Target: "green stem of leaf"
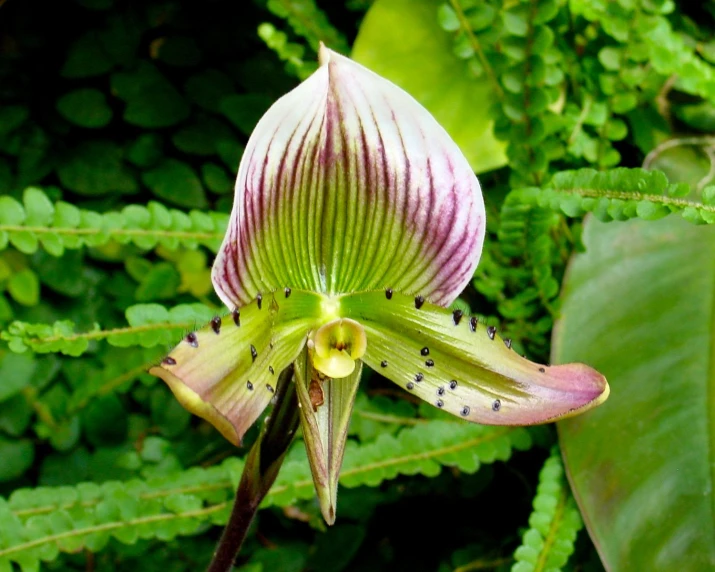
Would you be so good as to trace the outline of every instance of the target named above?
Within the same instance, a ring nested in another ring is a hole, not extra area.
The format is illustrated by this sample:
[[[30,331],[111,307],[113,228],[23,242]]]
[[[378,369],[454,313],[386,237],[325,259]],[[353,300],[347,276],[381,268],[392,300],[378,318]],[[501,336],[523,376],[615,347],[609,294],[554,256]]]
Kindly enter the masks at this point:
[[[469,39],[471,45],[478,57],[492,84],[494,91],[500,99],[503,98],[504,93],[494,71],[485,55],[480,42],[473,31],[465,15],[459,0],[450,0],[450,3],[458,18],[462,29]]]
[[[111,237],[143,237],[174,238],[192,240],[221,240],[225,233],[223,232],[205,232],[183,231],[160,230],[148,229],[115,229],[109,230],[97,228],[71,228],[15,225],[4,225],[0,224],[0,232],[4,231],[9,232],[30,232],[38,234],[51,234],[77,236],[93,236],[102,234]]]

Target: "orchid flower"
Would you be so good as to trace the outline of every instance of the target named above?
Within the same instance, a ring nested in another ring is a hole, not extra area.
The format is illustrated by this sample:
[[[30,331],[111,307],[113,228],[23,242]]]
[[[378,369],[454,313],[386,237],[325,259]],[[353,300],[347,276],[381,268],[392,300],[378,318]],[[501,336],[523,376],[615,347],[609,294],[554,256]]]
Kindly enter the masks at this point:
[[[321,508],[327,522],[334,522],[338,478],[363,363],[410,393],[462,419],[484,424],[524,425],[548,422],[580,412],[603,402],[610,391],[604,376],[582,364],[544,366],[521,357],[489,327],[449,306],[469,282],[478,263],[485,235],[485,210],[478,181],[456,144],[419,103],[398,87],[356,63],[323,47],[318,71],[268,109],[251,136],[239,168],[230,224],[211,273],[215,290],[231,312],[188,336],[151,372],[164,380],[185,408],[211,423],[236,446],[274,397],[281,372],[291,368],[305,443]]]

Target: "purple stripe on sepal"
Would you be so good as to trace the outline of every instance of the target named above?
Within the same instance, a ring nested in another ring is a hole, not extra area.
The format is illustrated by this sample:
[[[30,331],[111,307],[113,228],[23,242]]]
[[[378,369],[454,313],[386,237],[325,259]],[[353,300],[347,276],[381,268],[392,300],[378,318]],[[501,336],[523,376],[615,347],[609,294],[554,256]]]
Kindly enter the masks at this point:
[[[270,291],[287,286],[334,294],[391,287],[407,294],[420,295],[437,304],[449,305],[469,281],[481,254],[485,228],[484,207],[478,182],[457,146],[424,108],[403,90],[350,60],[323,48],[320,68],[301,85],[277,101],[261,119],[249,141],[239,170],[230,225],[211,274],[218,294],[230,308],[248,303],[260,291]]]

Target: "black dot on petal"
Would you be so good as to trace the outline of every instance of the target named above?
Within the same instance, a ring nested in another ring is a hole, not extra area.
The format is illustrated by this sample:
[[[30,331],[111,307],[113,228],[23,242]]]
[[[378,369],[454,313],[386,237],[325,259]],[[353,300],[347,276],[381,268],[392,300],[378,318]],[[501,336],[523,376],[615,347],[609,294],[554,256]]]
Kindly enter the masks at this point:
[[[501,408],[501,401],[498,399],[496,399],[492,404],[492,410],[496,412],[500,410]]]
[[[198,342],[197,337],[195,333],[191,332],[191,333],[187,334],[186,338],[185,338],[187,342],[188,343],[195,348],[199,346]]]
[[[454,324],[455,326],[459,324],[463,316],[463,311],[459,309],[455,309],[457,310],[454,310],[452,315]]]
[[[269,371],[272,375],[275,374],[274,368],[270,365],[269,364],[269,368],[268,366]]]
[[[511,349],[512,345],[512,340],[509,338],[505,338],[503,341],[507,348]]]
[[[262,306],[262,294],[260,293],[259,292],[256,296],[256,300],[258,309],[260,310]]]
[[[240,326],[240,310],[237,308],[232,311],[232,317],[234,322],[237,327]]]
[[[545,368],[543,367],[539,367],[539,371],[542,373],[545,373]]]
[[[487,328],[487,333],[490,339],[493,340],[494,340],[496,332],[496,327],[494,326],[490,326],[488,327]]]
[[[274,389],[270,384],[266,384],[266,388],[269,392],[274,393]]]
[[[469,326],[471,331],[474,332],[476,331],[478,323],[478,319],[475,317],[471,317],[469,321]]]
[[[437,400],[436,405],[438,408],[442,408],[444,406],[444,402],[440,399],[441,400]]]
[[[456,389],[458,384],[456,380],[452,380],[449,382],[449,386],[451,390],[452,390]]]
[[[290,297],[290,296],[292,292],[291,288],[287,287],[284,289],[285,297],[286,298]]]
[[[382,368],[386,368],[388,365],[388,364],[387,360],[383,360],[382,362],[381,360],[381,366]]]
[[[212,318],[211,323],[211,327],[213,331],[217,334],[221,333],[220,332],[221,326],[221,318],[218,316],[216,316]]]
[[[443,396],[445,393],[445,388],[443,387],[439,387],[437,391],[437,393],[439,396]]]
[[[256,349],[254,345],[251,344],[250,346],[250,350],[253,362],[256,359],[258,354]]]
[[[406,384],[406,388],[409,390],[412,390],[414,388],[414,384],[413,382],[409,382]]]
[[[426,356],[430,354],[429,348],[425,347],[423,347],[420,352],[422,356]]]
[[[251,381],[247,381],[247,383],[246,385],[248,390],[251,391],[254,389],[253,383]]]
[[[422,296],[420,295],[415,297],[414,301],[415,307],[416,309],[420,309],[423,305],[426,299]]]
[[[424,375],[421,373],[417,373],[415,376],[415,380],[416,382],[420,382],[424,379]]]
[[[460,412],[461,416],[465,416],[469,415],[470,411],[470,410],[469,406],[464,406]]]
[[[431,359],[429,359],[425,361],[425,365],[428,367],[433,367],[434,365],[434,361]]]
[[[177,362],[176,361],[173,357],[169,356],[167,356],[162,360],[162,364],[169,365],[176,365]]]
[[[391,288],[387,288],[385,292],[386,298],[386,299],[391,300],[393,295],[393,291]]]

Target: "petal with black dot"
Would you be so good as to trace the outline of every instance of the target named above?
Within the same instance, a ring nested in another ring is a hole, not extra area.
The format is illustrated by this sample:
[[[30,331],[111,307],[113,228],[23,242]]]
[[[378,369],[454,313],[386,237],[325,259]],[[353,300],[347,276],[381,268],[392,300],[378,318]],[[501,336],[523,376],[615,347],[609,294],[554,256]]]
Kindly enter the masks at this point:
[[[320,297],[311,293],[297,292],[287,300],[283,295],[264,294],[261,309],[255,301],[241,308],[241,326],[236,326],[232,313],[222,317],[219,329],[214,321],[194,333],[191,338],[182,340],[159,365],[151,368],[150,372],[164,380],[180,402],[186,409],[210,422],[231,442],[238,445],[246,432],[272,399],[273,393],[266,386],[276,382],[270,368],[279,372],[286,368],[300,353],[306,341],[308,333],[320,312]],[[252,357],[251,347],[256,349],[256,358]]]
[[[452,312],[427,302],[419,309],[415,308],[413,297],[394,291],[392,300],[386,301],[381,291],[345,295],[340,298],[341,314],[362,324],[367,336],[367,349],[363,357],[364,362],[375,370],[383,359],[389,360],[390,368],[381,369],[380,373],[404,388],[410,387],[411,393],[457,416],[481,423],[497,425],[527,425],[547,422],[577,414],[601,403],[608,397],[609,389],[606,379],[595,370],[583,364],[556,365],[546,368],[524,358],[508,348],[495,333],[494,338],[485,330],[472,331],[467,320],[455,326]],[[426,369],[421,350],[427,346],[434,365]],[[436,404],[435,396],[443,386],[450,387],[440,398],[443,404]],[[420,383],[415,383],[415,371],[423,374]]]

